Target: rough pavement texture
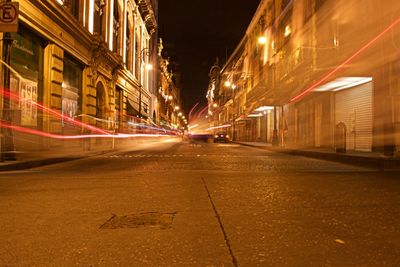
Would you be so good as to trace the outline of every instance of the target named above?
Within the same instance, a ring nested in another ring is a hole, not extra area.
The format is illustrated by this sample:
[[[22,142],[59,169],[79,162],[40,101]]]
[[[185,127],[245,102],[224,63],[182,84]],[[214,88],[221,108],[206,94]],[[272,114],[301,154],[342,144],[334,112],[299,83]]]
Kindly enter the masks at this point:
[[[0,266],[267,266],[400,266],[400,181],[398,172],[382,172],[341,164],[265,151],[229,144],[161,142],[143,150],[119,153],[17,172],[0,173]],[[112,222],[116,229],[100,228],[112,218],[119,218],[123,221]]]

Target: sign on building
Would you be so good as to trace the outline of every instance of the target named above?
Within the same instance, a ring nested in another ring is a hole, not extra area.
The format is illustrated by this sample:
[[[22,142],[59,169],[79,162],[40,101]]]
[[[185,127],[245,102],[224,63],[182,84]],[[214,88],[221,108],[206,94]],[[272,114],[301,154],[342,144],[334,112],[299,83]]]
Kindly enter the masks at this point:
[[[19,7],[19,3],[17,2],[1,2],[0,5],[0,32],[17,32],[18,30],[18,23]]]

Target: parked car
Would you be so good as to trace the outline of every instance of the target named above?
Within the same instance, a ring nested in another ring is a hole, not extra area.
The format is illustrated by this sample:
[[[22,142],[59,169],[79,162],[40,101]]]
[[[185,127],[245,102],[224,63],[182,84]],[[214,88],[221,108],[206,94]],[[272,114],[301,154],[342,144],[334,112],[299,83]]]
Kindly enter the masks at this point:
[[[229,141],[229,135],[225,134],[227,133],[221,132],[214,135],[214,140],[215,144],[217,142],[223,142],[225,143]]]

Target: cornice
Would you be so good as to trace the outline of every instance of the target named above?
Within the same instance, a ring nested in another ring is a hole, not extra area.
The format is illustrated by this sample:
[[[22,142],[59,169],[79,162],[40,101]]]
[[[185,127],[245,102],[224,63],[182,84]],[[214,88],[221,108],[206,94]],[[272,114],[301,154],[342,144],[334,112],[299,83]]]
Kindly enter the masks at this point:
[[[30,0],[28,1],[20,1],[20,3],[28,2],[34,5],[42,12],[53,21],[77,40],[79,40],[80,43],[90,49],[92,42],[92,36],[90,32],[73,16],[69,13],[59,4],[55,1],[51,0]],[[38,24],[39,22],[34,20],[27,15],[22,7],[22,15],[33,24]],[[48,34],[56,36],[53,32],[49,31]],[[38,25],[43,27],[44,29],[43,25]],[[60,40],[62,41],[62,37]]]
[[[156,31],[157,27],[157,22],[156,18],[152,4],[150,0],[138,0],[137,3],[139,7],[139,10],[145,23],[146,27],[151,35]]]

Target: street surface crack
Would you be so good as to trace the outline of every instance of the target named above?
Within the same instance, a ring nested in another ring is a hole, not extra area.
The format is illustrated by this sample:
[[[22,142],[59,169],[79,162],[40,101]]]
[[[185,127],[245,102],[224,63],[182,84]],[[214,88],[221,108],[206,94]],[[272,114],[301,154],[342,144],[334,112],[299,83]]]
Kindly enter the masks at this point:
[[[216,217],[219,224],[221,230],[223,234],[225,242],[227,246],[229,253],[231,256],[233,265],[236,267],[238,267],[238,263],[236,258],[234,255],[226,232],[220,216],[217,210],[207,185],[203,177],[201,177],[201,179],[202,181],[208,196],[210,202]]]

